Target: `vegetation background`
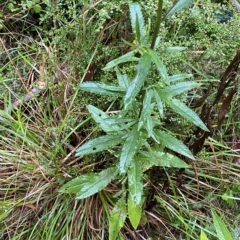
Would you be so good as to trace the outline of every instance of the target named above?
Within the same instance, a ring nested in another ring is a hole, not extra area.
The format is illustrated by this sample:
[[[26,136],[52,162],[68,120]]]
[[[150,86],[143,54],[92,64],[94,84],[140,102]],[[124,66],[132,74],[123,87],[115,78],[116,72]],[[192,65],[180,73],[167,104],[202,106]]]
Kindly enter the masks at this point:
[[[195,1],[185,9],[162,22],[159,33],[159,44],[155,51],[163,62],[169,76],[176,76],[183,73],[188,75],[187,79],[198,83],[197,87],[181,93],[177,98],[198,114],[205,124],[211,127],[211,134],[204,139],[203,145],[199,151],[190,146],[201,136],[196,135],[196,127],[169,107],[164,105],[164,117],[160,118],[162,128],[196,152],[194,161],[182,157],[180,152],[170,147],[165,151],[187,163],[189,167],[172,163],[168,166],[153,166],[142,172],[143,186],[141,212],[138,224],[134,225],[129,213],[118,212],[119,223],[114,222],[113,213],[120,208],[119,200],[123,193],[128,195],[128,184],[127,177],[115,179],[97,193],[82,199],[76,199],[76,194],[67,194],[59,191],[67,182],[80,176],[94,176],[107,168],[116,166],[119,148],[103,150],[90,155],[76,155],[76,151],[90,140],[103,135],[103,131],[89,110],[88,105],[92,105],[111,116],[119,114],[125,103],[119,95],[97,95],[82,90],[85,82],[117,85],[115,70],[103,71],[108,63],[133,50],[139,51],[135,57],[141,57],[143,49],[136,44],[137,35],[132,26],[128,0],[99,1],[91,0],[14,1],[8,0],[0,4],[0,129],[0,239],[131,239],[207,239],[204,233],[211,239],[230,239],[220,237],[219,229],[223,229],[222,224],[228,228],[233,239],[239,239],[240,234],[239,201],[240,188],[239,184],[240,112],[239,81],[239,70],[229,77],[218,103],[213,104],[219,92],[221,78],[239,49],[240,29],[240,14],[231,1],[201,0]],[[157,20],[158,0],[138,1],[151,39]],[[134,78],[135,64],[121,64],[121,74]],[[204,103],[212,106],[209,119],[211,123],[204,121]],[[175,1],[163,0],[162,15],[166,14]],[[148,81],[153,85],[159,77],[157,70],[153,68]],[[113,222],[117,225],[114,229],[120,229],[110,237],[109,227]],[[141,108],[141,93],[136,104],[136,109]],[[171,46],[186,47],[183,51],[176,51]],[[224,113],[221,122],[219,113]],[[147,142],[152,146],[153,138]]]

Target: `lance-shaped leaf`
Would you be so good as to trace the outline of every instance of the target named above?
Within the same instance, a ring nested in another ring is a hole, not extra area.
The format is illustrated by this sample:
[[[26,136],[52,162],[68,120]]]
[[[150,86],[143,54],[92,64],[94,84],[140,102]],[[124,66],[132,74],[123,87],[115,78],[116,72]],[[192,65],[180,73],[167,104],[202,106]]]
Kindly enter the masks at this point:
[[[138,229],[137,228],[140,222],[142,214],[142,202],[138,204],[136,204],[136,202],[132,200],[131,196],[129,194],[128,199],[128,215],[131,223],[134,229]]]
[[[110,148],[117,145],[123,141],[122,137],[124,136],[122,135],[118,134],[120,135],[108,135],[99,137],[89,141],[84,144],[77,149],[75,157],[76,156],[82,156],[102,151]]]
[[[186,78],[190,78],[194,75],[190,74],[178,74],[170,76],[169,75],[169,80],[170,82],[174,82],[186,79]]]
[[[161,117],[165,116],[163,114],[163,104],[161,99],[156,89],[154,89],[154,95],[156,102],[158,110],[160,117]]]
[[[132,131],[128,133],[128,136],[123,146],[122,151],[120,157],[120,171],[121,173],[125,173],[127,170],[135,154],[139,148],[140,136],[140,131],[138,131],[137,125],[135,125],[132,130]]]
[[[196,113],[186,106],[184,103],[177,99],[170,99],[166,102],[172,110],[179,114],[187,120],[191,122],[205,131],[209,131],[205,125]]]
[[[129,52],[123,55],[118,58],[111,61],[102,69],[105,70],[106,70],[114,67],[121,63],[132,61],[139,61],[139,58],[138,58],[134,56],[136,54],[132,51]]]
[[[141,128],[145,123],[148,115],[150,115],[151,109],[151,102],[153,94],[153,90],[151,89],[147,90],[146,91],[146,92],[143,102],[141,113],[139,120],[138,126],[138,130],[142,129]]]
[[[193,88],[199,87],[200,85],[199,83],[193,82],[182,82],[169,86],[164,87],[164,89],[160,91],[166,94],[168,94],[172,96],[178,95]]]
[[[173,53],[182,51],[186,49],[186,47],[181,47],[175,46],[177,47],[170,47],[166,48],[166,52],[169,53]]]
[[[129,4],[130,14],[131,24],[133,32],[136,33],[136,36],[139,43],[141,43],[141,39],[144,37],[145,31],[145,26],[144,19],[142,14],[140,5],[137,3],[131,3]]]
[[[65,184],[60,188],[59,192],[66,193],[76,193],[76,199],[83,199],[88,197],[100,191],[106,187],[111,181],[111,180],[115,178],[118,172],[116,167],[112,167],[104,170],[99,173],[91,173],[85,174],[74,179]]]
[[[170,17],[174,14],[181,11],[181,10],[185,8],[193,2],[195,0],[180,0],[178,1],[177,1],[169,11],[165,17],[165,18],[169,18]]]
[[[157,130],[159,131],[155,131],[155,135],[158,141],[165,146],[170,149],[174,151],[191,159],[195,160],[194,156],[192,154],[189,149],[188,149],[186,145],[185,145],[180,141],[176,138],[164,131]]]
[[[157,68],[160,75],[161,75],[162,79],[165,84],[169,84],[169,79],[166,69],[164,65],[158,56],[156,52],[151,49],[147,49],[147,52],[151,58],[152,62],[154,62]]]
[[[109,117],[106,113],[95,107],[91,105],[88,105],[87,107],[89,112],[90,112],[92,116],[95,121],[96,122],[100,125],[101,129],[106,132],[115,132],[119,131],[119,129],[118,125],[114,124],[114,121],[107,121]]]
[[[79,87],[81,90],[97,94],[104,95],[123,95],[126,91],[126,89],[120,86],[108,85],[103,83],[93,82],[84,82],[79,85]]]
[[[124,110],[128,109],[131,104],[134,100],[137,95],[141,89],[145,81],[150,69],[151,63],[151,58],[148,54],[144,54],[140,60],[139,63],[136,68],[136,73],[134,78],[127,90],[127,92],[124,99]]]
[[[118,67],[116,65],[115,69],[118,81],[119,86],[124,87],[122,88],[127,89],[129,85],[129,81],[127,75],[125,74],[121,74],[121,73]]]
[[[200,240],[209,240],[207,236],[203,230],[201,230],[200,236]]]
[[[128,186],[129,194],[131,198],[137,205],[141,203],[143,191],[142,174],[142,171],[140,161],[136,160],[138,159],[133,159],[130,165],[127,174],[128,172]]]
[[[127,209],[125,195],[124,193],[123,197],[120,198],[115,205],[112,211],[111,211],[109,223],[109,240],[114,240],[118,238],[120,229],[123,227],[127,214]]]

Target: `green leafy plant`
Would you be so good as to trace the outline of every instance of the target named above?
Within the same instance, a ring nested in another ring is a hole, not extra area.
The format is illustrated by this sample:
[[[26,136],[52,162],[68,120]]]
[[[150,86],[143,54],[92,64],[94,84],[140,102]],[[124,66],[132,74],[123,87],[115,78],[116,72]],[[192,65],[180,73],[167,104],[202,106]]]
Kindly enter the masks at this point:
[[[105,67],[105,71],[114,68],[117,78],[118,85],[96,82],[84,82],[79,85],[80,90],[102,95],[116,96],[123,99],[123,109],[117,114],[109,114],[92,105],[87,106],[89,113],[105,134],[85,143],[77,149],[76,156],[83,156],[107,150],[115,156],[115,160],[112,165],[98,173],[93,172],[82,175],[70,181],[61,187],[59,191],[65,193],[75,193],[77,199],[83,199],[103,190],[111,181],[120,181],[123,187],[119,194],[120,198],[116,202],[109,219],[109,239],[116,239],[127,217],[135,230],[138,226],[142,216],[142,206],[144,202],[143,187],[143,173],[148,169],[154,166],[181,168],[189,168],[188,164],[172,153],[179,154],[189,159],[196,159],[184,143],[173,135],[175,134],[163,127],[165,116],[167,109],[181,116],[188,121],[208,132],[208,130],[197,114],[188,107],[183,101],[176,96],[182,94],[193,88],[198,88],[199,84],[193,81],[185,80],[191,78],[190,74],[185,73],[169,76],[166,67],[156,49],[160,43],[160,38],[158,34],[161,22],[178,12],[192,2],[191,0],[179,0],[162,18],[162,0],[159,0],[156,24],[152,40],[150,45],[150,26],[145,24],[140,5],[136,3],[129,3],[131,24],[135,39],[132,43],[126,42],[133,50],[120,57],[109,62]],[[132,67],[135,62],[134,73],[123,74],[120,67],[126,64]],[[170,53],[183,50],[183,47],[171,47],[165,50]],[[150,74],[156,70],[159,75],[159,79],[152,79]]]

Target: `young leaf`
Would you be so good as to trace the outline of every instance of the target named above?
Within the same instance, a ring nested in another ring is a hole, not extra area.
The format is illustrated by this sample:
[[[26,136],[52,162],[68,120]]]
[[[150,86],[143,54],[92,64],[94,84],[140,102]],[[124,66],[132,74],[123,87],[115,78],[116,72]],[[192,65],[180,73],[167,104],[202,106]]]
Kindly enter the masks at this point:
[[[174,14],[181,11],[181,10],[185,8],[193,2],[195,0],[180,0],[176,2],[170,10],[165,17],[165,18],[169,18],[170,17]]]
[[[124,136],[122,135],[105,135],[107,136],[102,136],[94,139],[87,142],[81,146],[76,150],[76,155],[74,156],[82,156],[102,151],[110,148],[117,145],[123,141],[122,137]]]
[[[109,222],[109,240],[114,240],[118,238],[119,232],[122,227],[123,227],[127,214],[127,208],[126,204],[125,195],[119,199],[111,212]]]
[[[167,86],[162,90],[161,91],[172,96],[174,96],[180,94],[193,88],[199,87],[200,85],[199,83],[193,82],[182,82],[169,86]]]
[[[163,114],[163,104],[161,99],[157,91],[156,90],[155,88],[154,91],[154,95],[157,105],[158,110],[160,117],[161,117],[165,116]]]
[[[171,99],[167,101],[167,103],[172,110],[179,114],[187,120],[191,122],[205,131],[209,131],[205,125],[196,113],[186,106],[184,103],[177,99]]]
[[[153,90],[151,89],[147,90],[146,89],[146,93],[143,101],[143,104],[140,119],[139,117],[138,130],[140,130],[141,128],[145,123],[148,115],[150,115],[151,109],[151,102],[153,94]]]
[[[137,128],[137,125],[135,125],[131,132],[129,132],[128,136],[123,146],[120,158],[120,171],[121,173],[125,173],[127,170],[135,154],[139,147],[140,135],[140,133]]]
[[[114,121],[107,121],[107,120],[109,117],[106,113],[95,107],[91,105],[88,105],[87,107],[89,112],[90,112],[94,120],[99,124],[100,124],[101,129],[106,132],[117,132],[119,131],[119,127],[115,124],[114,125]]]
[[[137,68],[136,74],[133,80],[127,90],[124,100],[124,110],[127,110],[131,104],[134,100],[137,94],[138,94],[142,87],[145,81],[150,69],[151,63],[151,58],[148,54],[144,54],[140,60],[139,63],[136,68]]]
[[[81,90],[93,93],[103,95],[123,95],[126,91],[126,89],[120,86],[107,85],[107,84],[95,82],[85,82],[78,85]]]
[[[88,197],[100,191],[106,187],[111,181],[111,180],[115,178],[118,172],[116,167],[112,167],[104,170],[99,173],[89,173],[78,177],[72,180],[65,184],[60,188],[59,192],[68,193],[77,193],[76,199],[83,199]]]
[[[132,61],[139,61],[139,58],[138,58],[134,56],[135,55],[134,51],[131,51],[123,55],[118,58],[111,61],[102,69],[105,70],[106,70],[114,67],[121,63]]]
[[[186,79],[187,78],[191,78],[192,76],[192,74],[178,74],[170,76],[169,75],[169,80],[170,82],[174,82]]]
[[[214,210],[211,210],[213,219],[213,223],[219,240],[233,240],[233,239],[227,227],[223,221]]]
[[[135,2],[136,3],[130,3],[129,6],[130,12],[131,24],[133,32],[137,33],[136,34],[137,39],[139,43],[141,43],[141,39],[144,37],[145,31],[145,26],[144,19],[142,14],[140,5],[139,4]]]
[[[134,229],[138,229],[137,228],[140,222],[142,214],[142,202],[138,204],[135,203],[132,199],[130,195],[128,197],[128,215],[131,223]]]
[[[140,203],[142,199],[143,190],[142,175],[142,171],[140,161],[136,160],[138,159],[133,159],[128,170],[128,186],[129,194],[133,202],[135,202],[136,205],[140,204]]]
[[[129,81],[127,76],[126,74],[122,75],[118,67],[116,65],[115,69],[117,76],[119,86],[125,88],[123,89],[127,89],[129,85]]]
[[[178,47],[170,47],[166,48],[166,52],[169,53],[173,53],[185,50],[187,48],[185,47],[180,47],[176,46]]]
[[[169,78],[166,70],[165,67],[162,62],[158,56],[156,52],[151,49],[147,49],[147,52],[151,58],[151,59],[155,64],[158,70],[158,71],[162,78],[163,82],[167,84],[168,86],[169,82]]]
[[[203,230],[201,230],[200,239],[201,240],[209,240],[207,236]]]
[[[176,138],[166,132],[158,130],[159,131],[155,131],[155,135],[158,141],[165,146],[170,149],[193,160],[195,160],[194,156],[192,154],[189,149],[188,149],[186,145],[185,145],[180,141]]]

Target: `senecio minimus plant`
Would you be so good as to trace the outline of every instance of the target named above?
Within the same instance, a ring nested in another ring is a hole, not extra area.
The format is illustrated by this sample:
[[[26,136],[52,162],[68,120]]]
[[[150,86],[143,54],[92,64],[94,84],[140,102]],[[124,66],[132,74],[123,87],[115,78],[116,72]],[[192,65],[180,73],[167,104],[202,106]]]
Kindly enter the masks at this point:
[[[94,172],[82,175],[68,182],[60,188],[60,192],[67,193],[75,193],[77,199],[84,199],[102,190],[113,180],[120,180],[123,186],[121,191],[118,195],[119,198],[110,214],[109,221],[109,239],[113,240],[118,238],[120,229],[122,228],[127,216],[135,230],[138,226],[142,215],[142,206],[144,202],[143,191],[143,172],[154,166],[185,168],[190,167],[185,162],[176,156],[167,152],[165,149],[169,149],[190,159],[194,160],[194,157],[188,148],[183,143],[161,127],[161,123],[165,116],[164,108],[167,106],[190,122],[207,131],[208,130],[197,114],[190,109],[181,101],[174,97],[200,85],[196,82],[183,80],[191,77],[191,74],[180,74],[169,76],[161,59],[155,50],[160,42],[159,31],[161,22],[178,12],[190,4],[194,0],[178,0],[163,18],[162,11],[163,0],[159,0],[158,4],[157,17],[153,36],[150,42],[149,27],[146,27],[140,5],[135,2],[129,4],[131,24],[135,39],[132,43],[128,43],[133,50],[111,61],[105,66],[104,70],[114,68],[117,77],[118,85],[112,85],[99,82],[84,82],[79,85],[81,90],[101,95],[117,96],[123,99],[123,108],[118,114],[110,115],[92,105],[86,106],[92,117],[105,133],[104,135],[88,141],[78,148],[76,152],[76,156],[82,156],[106,150],[110,151],[116,158],[114,165],[97,173]],[[132,64],[136,62],[134,78],[130,78],[126,74],[122,74],[119,64]],[[152,64],[154,64],[161,78],[149,84],[148,77],[153,69]],[[171,47],[166,50],[170,53],[183,50],[183,47]]]

